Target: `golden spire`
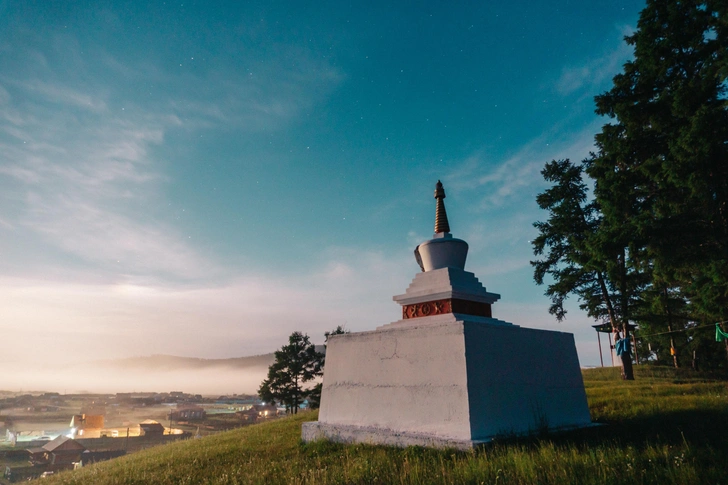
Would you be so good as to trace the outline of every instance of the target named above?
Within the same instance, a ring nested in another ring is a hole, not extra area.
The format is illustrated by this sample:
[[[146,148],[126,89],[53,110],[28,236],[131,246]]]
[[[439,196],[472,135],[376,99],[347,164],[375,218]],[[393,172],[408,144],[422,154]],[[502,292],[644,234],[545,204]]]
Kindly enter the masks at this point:
[[[438,179],[434,195],[437,201],[436,209],[435,232],[436,234],[441,233],[449,233],[450,229],[445,208],[443,199],[446,197],[442,183]]]

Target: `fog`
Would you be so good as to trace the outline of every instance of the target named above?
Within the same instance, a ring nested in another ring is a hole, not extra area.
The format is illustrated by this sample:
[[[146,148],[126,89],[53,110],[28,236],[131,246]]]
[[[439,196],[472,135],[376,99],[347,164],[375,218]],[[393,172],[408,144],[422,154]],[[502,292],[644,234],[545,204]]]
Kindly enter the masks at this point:
[[[57,392],[67,394],[74,393],[159,392],[181,391],[187,393],[207,395],[240,394],[256,394],[261,381],[265,378],[268,366],[255,366],[242,369],[228,366],[217,366],[198,369],[190,368],[164,369],[142,368],[119,369],[94,363],[86,363],[59,367],[14,365],[9,368],[5,364],[0,379],[0,390],[31,392],[36,391]]]

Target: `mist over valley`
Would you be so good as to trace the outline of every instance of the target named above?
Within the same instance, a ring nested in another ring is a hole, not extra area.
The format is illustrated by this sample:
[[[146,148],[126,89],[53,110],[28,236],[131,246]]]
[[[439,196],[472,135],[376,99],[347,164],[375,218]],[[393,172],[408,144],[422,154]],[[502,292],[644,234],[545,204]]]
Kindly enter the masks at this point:
[[[223,359],[208,359],[162,355],[156,355],[60,364],[46,363],[39,364],[30,359],[26,363],[16,362],[2,364],[5,369],[0,378],[0,389],[15,392],[43,391],[65,393],[160,392],[181,391],[187,393],[208,395],[237,394],[256,394],[261,381],[265,378],[268,367],[274,360],[274,353]]]

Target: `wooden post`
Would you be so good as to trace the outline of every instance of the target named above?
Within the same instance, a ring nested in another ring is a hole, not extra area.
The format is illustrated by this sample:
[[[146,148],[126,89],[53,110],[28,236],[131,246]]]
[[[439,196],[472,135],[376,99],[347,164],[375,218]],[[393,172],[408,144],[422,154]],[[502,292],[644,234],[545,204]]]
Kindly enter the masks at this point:
[[[597,330],[598,344],[600,357],[601,367],[604,367],[603,359],[602,350],[600,339],[599,330]]]
[[[614,367],[614,353],[611,335],[611,333],[608,334],[608,335],[610,347],[610,352],[612,367]]]

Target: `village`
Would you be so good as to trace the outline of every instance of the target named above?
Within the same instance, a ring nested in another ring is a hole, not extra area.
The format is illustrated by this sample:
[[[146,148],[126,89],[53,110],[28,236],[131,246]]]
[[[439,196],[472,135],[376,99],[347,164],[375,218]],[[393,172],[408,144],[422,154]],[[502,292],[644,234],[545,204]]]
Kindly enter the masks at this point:
[[[60,471],[76,469],[92,463],[111,459],[151,447],[189,438],[195,438],[276,418],[284,411],[263,402],[256,396],[238,395],[212,397],[175,391],[162,393],[152,392],[139,392],[108,394],[12,393],[0,390],[0,485],[50,475]]]

